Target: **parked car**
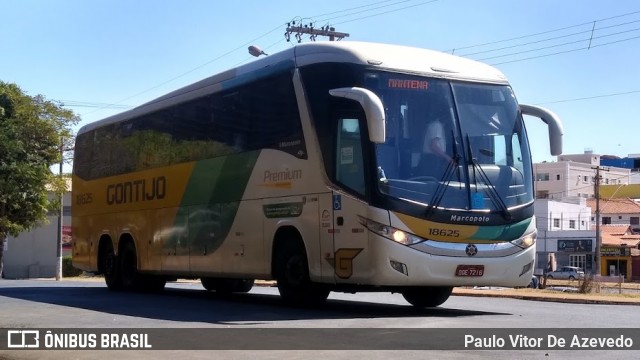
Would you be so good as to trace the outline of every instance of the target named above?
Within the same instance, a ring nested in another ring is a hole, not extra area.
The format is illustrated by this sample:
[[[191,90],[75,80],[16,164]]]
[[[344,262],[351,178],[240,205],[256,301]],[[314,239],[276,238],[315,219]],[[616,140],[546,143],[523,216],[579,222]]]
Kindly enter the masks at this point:
[[[568,279],[570,280],[583,279],[585,275],[584,271],[580,267],[566,266],[562,266],[560,269],[546,273],[546,277],[549,279]]]

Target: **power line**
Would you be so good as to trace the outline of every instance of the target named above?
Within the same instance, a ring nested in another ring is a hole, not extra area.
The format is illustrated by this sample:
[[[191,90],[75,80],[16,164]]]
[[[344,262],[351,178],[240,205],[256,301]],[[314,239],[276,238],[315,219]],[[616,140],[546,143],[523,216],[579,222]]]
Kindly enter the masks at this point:
[[[535,44],[569,37],[586,33],[591,33],[593,30],[586,30],[577,32],[565,35],[534,41],[526,43],[519,44],[493,49],[479,51],[472,53],[462,54],[458,54],[458,56],[464,56],[462,57],[477,55],[504,50],[531,45]]]
[[[585,39],[580,40],[547,46],[534,49],[525,50],[517,52],[489,57],[485,58],[477,59],[477,61],[483,61],[512,56],[527,53],[554,48],[581,43],[585,41]]]
[[[601,22],[632,15],[640,13],[640,11],[631,12],[618,15],[578,24],[568,26],[531,34],[519,36],[511,38],[505,39],[479,44],[462,47],[451,49],[445,52],[453,52],[457,50],[467,49],[479,47],[517,40],[551,33],[556,32],[587,25],[591,25],[595,22]]]
[[[107,108],[129,108],[120,104],[122,102],[156,89],[208,65],[238,50],[242,49],[256,41],[278,30],[284,24],[278,26],[258,37],[202,64],[157,85],[115,102],[106,104],[94,103],[94,105],[85,104],[85,105],[76,104],[76,107],[95,107],[96,109],[83,115],[86,115]],[[414,0],[403,0],[399,1],[389,0],[377,2],[318,15],[316,17],[328,16],[335,14],[343,14],[339,16],[322,19],[325,21],[347,17],[409,2]],[[474,48],[543,35],[587,25],[633,15],[640,13],[640,10],[583,23],[522,36],[458,48],[458,50]],[[640,19],[628,22],[592,29],[530,42],[503,47],[496,49],[491,49],[468,54],[461,56],[467,56],[504,50],[568,37],[630,24],[640,22]],[[634,40],[640,38],[640,36],[630,37],[631,38],[620,39],[600,44],[576,48],[529,57],[499,62],[490,65],[498,65],[546,57],[573,52]],[[435,2],[439,0],[430,0],[386,11],[344,21],[335,25],[366,19]],[[511,56],[556,48],[588,41],[584,39],[573,42],[559,44],[481,59],[486,60]],[[587,40],[603,38],[639,30],[640,28],[638,28],[616,33],[593,37]],[[359,10],[345,15],[344,11]],[[574,100],[561,100],[557,102],[577,101],[582,99]],[[597,97],[616,96],[619,94],[611,94]],[[624,93],[618,95],[628,94],[636,91]],[[596,97],[587,97],[587,99]],[[241,64],[248,60],[244,60]]]
[[[562,54],[574,52],[579,51],[589,50],[590,48],[594,48],[613,44],[639,39],[640,36],[637,36],[629,38],[596,45],[588,47],[584,47],[573,49],[552,53],[524,58],[514,60],[506,61],[495,63],[491,63],[489,64],[495,66],[499,65],[517,62],[534,59],[547,57]]]
[[[108,106],[102,106],[98,107],[94,110],[82,115],[87,115],[106,108],[113,108],[121,103],[163,86],[189,74],[206,66],[238,50],[243,49],[247,46],[279,29],[286,24],[280,24],[271,30],[258,37],[212,59],[172,78],[154,86],[112,103],[108,104]],[[317,15],[318,17],[332,15],[338,13],[343,13],[346,11],[361,9],[366,9],[349,14],[336,17],[337,18],[371,11],[385,7],[392,6],[408,2],[414,0],[385,0],[374,3],[345,9],[328,13]],[[439,0],[432,0],[389,11],[371,15],[361,18],[349,20],[345,22],[351,22],[367,18],[381,15],[425,4],[434,2]],[[381,6],[376,5],[392,2],[394,3]]]
[[[319,22],[321,22],[333,20],[343,18],[368,12],[383,8],[394,6],[403,3],[414,1],[415,0],[400,0],[402,1],[397,1],[391,4],[384,5],[373,7],[368,8],[368,9],[350,13],[344,14],[344,11],[338,12],[342,14],[339,16],[319,20]],[[374,4],[369,4],[372,5]]]
[[[134,107],[130,105],[114,104],[110,103],[90,102],[79,101],[69,100],[59,100],[62,106],[75,108],[79,107],[92,108],[101,108],[124,109],[129,109]]]
[[[579,40],[532,49],[515,52],[478,59],[478,61],[483,61],[534,52],[576,44],[585,43],[585,45],[581,47],[557,52],[535,56],[496,63],[492,63],[491,65],[497,65],[527,60],[578,51],[587,50],[598,47],[637,39],[640,38],[640,36],[636,36],[624,39],[620,39],[600,44],[592,44],[593,40],[601,39],[628,33],[633,32],[640,31],[640,28],[636,28],[627,30],[598,36],[593,36]],[[513,46],[511,48],[537,43],[550,40],[546,39],[541,41]]]
[[[617,96],[626,95],[636,93],[640,93],[640,90],[634,90],[632,91],[622,92],[609,94],[605,94],[586,97],[577,98],[571,99],[567,99],[554,101],[550,101],[542,102],[534,104],[534,105],[553,104],[559,103],[579,101],[596,99],[601,98]]]
[[[313,16],[310,18],[318,18],[326,16],[340,13],[344,13],[344,12],[358,9],[365,8],[388,2],[395,1],[399,1],[397,0],[384,0],[382,1],[381,1],[369,4],[340,10]],[[411,0],[403,0],[399,2],[405,2]]]
[[[271,30],[256,38],[239,46],[216,57],[181,74],[159,84],[115,102],[111,105],[121,104],[119,103],[126,101],[143,94],[156,89],[189,74],[210,64],[240,49],[242,49],[260,39],[268,35],[281,28],[285,24],[281,24]],[[96,111],[100,110],[105,108],[99,108],[83,115],[87,115]]]
[[[337,23],[334,25],[339,25],[352,22],[370,18],[373,17],[391,13],[412,8],[423,5],[428,4],[439,1],[440,0],[429,0],[431,1],[426,1],[416,4],[400,8],[387,11],[374,14],[358,18],[352,19]]]
[[[619,28],[640,22],[640,20],[631,20],[604,26],[595,26],[600,23],[611,20],[638,14],[640,11],[636,11],[578,24],[526,35],[454,49],[450,51],[453,53],[457,50],[464,49],[477,48],[520,40],[537,36],[556,33],[572,29],[591,25],[588,30],[578,31],[567,34],[558,35],[536,40],[489,49],[481,50],[465,54],[459,56],[469,56],[502,51],[576,36],[586,34],[591,34],[583,39],[568,42],[498,55],[477,59],[479,61],[484,61],[529,53],[541,52],[546,50],[584,43],[584,46],[538,55],[492,63],[490,65],[498,65],[528,60],[573,52],[634,40],[640,37],[637,36],[613,40],[599,44],[593,44],[594,40],[617,36],[624,34],[638,31],[640,28],[634,28],[612,33],[608,33],[601,35],[606,29]]]

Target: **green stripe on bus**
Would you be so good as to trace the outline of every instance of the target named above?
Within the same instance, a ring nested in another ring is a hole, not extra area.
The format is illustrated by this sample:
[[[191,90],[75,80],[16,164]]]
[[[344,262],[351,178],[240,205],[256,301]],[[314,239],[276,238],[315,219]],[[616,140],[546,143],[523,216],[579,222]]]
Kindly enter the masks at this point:
[[[174,226],[176,228],[188,228],[188,233],[190,248],[208,253],[215,251],[222,243],[227,236],[236,216],[243,195],[259,155],[261,151],[252,151],[223,157],[199,161],[196,164],[191,175],[182,200],[179,213],[187,216],[177,216]],[[165,245],[173,245],[169,243]]]
[[[483,226],[479,227],[478,232],[474,233],[474,238],[491,240],[495,240],[508,241],[520,238],[524,233],[527,229],[530,223],[531,223],[531,219],[526,219],[517,223],[508,225],[492,226]]]

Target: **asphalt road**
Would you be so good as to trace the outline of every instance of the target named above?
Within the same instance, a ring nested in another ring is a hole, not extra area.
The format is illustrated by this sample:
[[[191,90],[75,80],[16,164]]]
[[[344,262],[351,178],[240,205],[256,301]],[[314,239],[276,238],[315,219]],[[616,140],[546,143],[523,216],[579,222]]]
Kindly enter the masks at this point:
[[[282,305],[274,287],[255,287],[250,293],[229,297],[221,297],[206,292],[197,282],[173,283],[161,294],[118,293],[108,291],[103,283],[93,281],[3,280],[0,284],[0,329],[53,328],[88,329],[124,328],[167,329],[192,328],[214,331],[218,329],[278,329],[265,334],[273,334],[283,329],[300,329],[289,334],[294,342],[302,340],[349,343],[348,335],[350,330],[370,329],[371,348],[385,348],[385,340],[405,336],[409,348],[421,342],[419,336],[432,336],[437,329],[500,329],[506,328],[512,330],[536,328],[542,332],[562,328],[638,328],[639,318],[634,307],[619,305],[568,304],[501,298],[485,298],[454,296],[437,309],[415,310],[400,295],[384,293],[332,294],[326,306],[319,309],[288,308]],[[398,350],[397,341],[390,350],[364,351],[318,350],[310,351],[299,350],[161,351],[108,351],[66,350],[48,351],[0,350],[0,359],[104,359],[116,357],[120,359],[195,358],[209,358],[213,355],[234,359],[258,358],[263,359],[335,358],[363,359],[396,358],[422,359],[429,356],[447,359],[485,358],[490,359],[589,358],[627,359],[640,357],[637,351],[534,350],[522,351],[467,351],[459,349],[435,352]],[[310,340],[300,336],[309,332],[318,338]],[[319,332],[313,329],[336,329],[328,332]],[[248,344],[245,349],[252,349],[254,344]],[[283,339],[271,337],[274,342]],[[386,330],[396,331],[385,335]],[[635,342],[640,345],[640,337]]]

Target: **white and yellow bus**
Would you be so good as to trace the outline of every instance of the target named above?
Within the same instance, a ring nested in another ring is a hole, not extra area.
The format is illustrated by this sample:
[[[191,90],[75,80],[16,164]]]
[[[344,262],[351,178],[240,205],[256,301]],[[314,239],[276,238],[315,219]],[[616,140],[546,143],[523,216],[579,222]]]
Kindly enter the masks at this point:
[[[348,42],[305,43],[192,84],[136,108],[80,128],[76,141],[73,177],[73,264],[82,270],[104,274],[109,289],[161,289],[170,278],[199,278],[207,290],[222,292],[247,292],[255,279],[276,280],[282,298],[293,305],[323,302],[331,291],[388,291],[401,293],[415,307],[433,307],[444,303],[456,285],[526,286],[531,280],[534,264],[536,232],[533,205],[532,163],[522,114],[535,116],[548,123],[552,155],[561,153],[562,125],[554,114],[539,107],[519,105],[503,73],[487,65],[434,51],[383,44]]]

